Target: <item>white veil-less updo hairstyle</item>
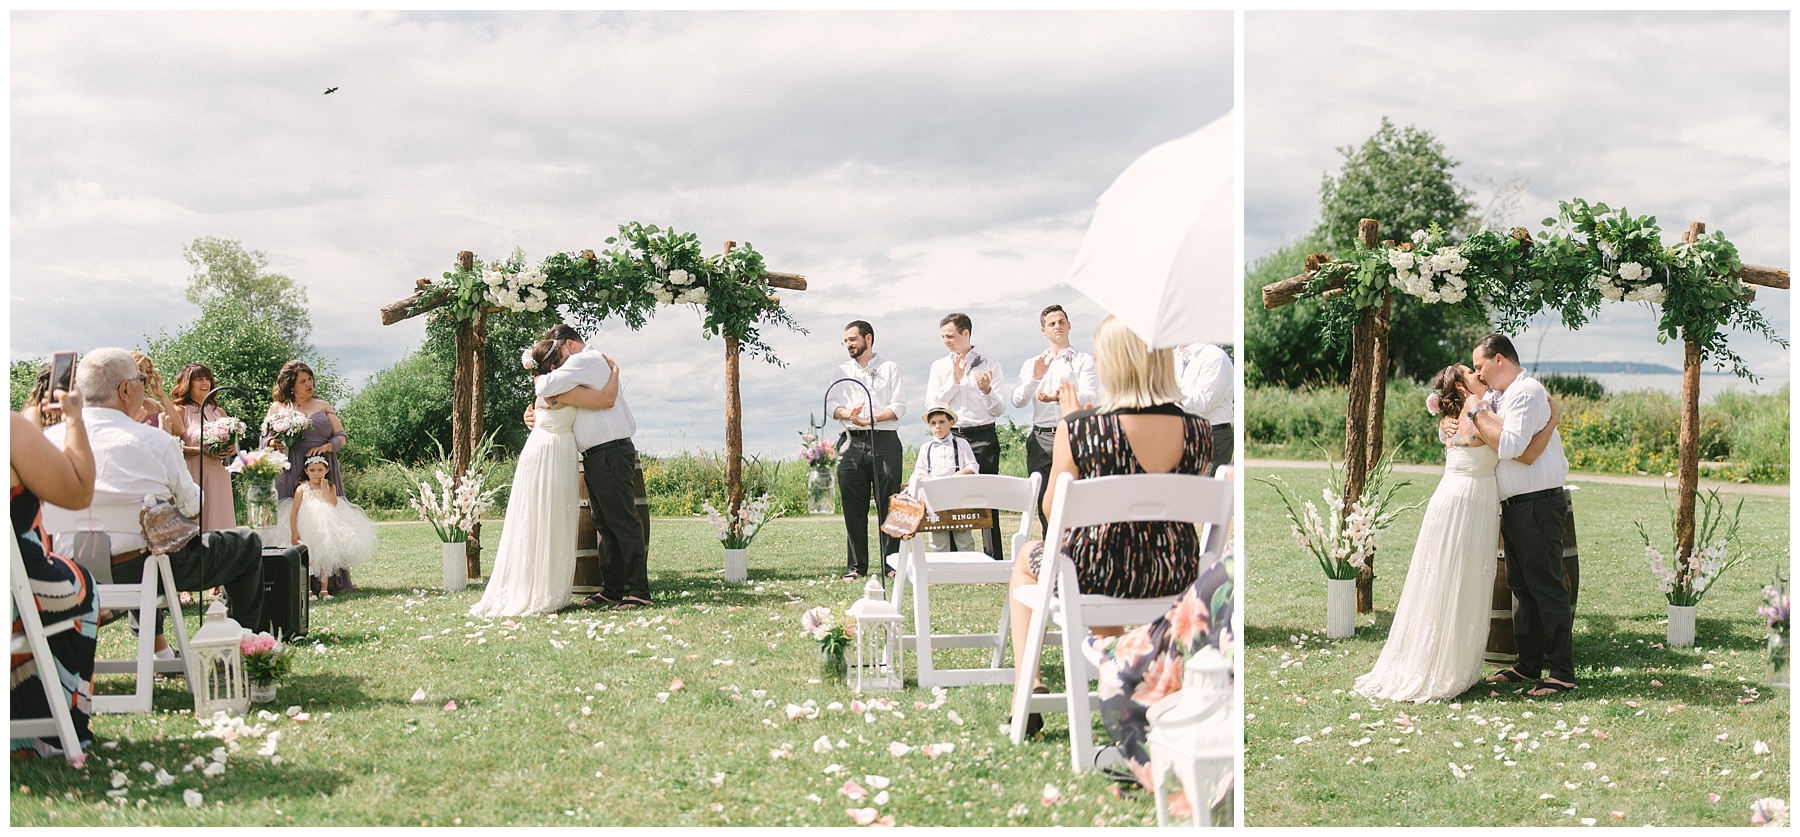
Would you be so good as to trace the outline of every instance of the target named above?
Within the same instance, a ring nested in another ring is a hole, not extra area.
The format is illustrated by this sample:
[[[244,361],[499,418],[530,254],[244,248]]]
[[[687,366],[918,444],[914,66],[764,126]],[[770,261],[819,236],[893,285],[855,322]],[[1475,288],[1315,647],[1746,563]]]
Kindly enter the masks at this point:
[[[1143,408],[1159,404],[1178,403],[1182,400],[1172,349],[1152,350],[1117,317],[1108,316],[1095,331],[1095,366],[1103,394],[1101,407],[1106,410]]]

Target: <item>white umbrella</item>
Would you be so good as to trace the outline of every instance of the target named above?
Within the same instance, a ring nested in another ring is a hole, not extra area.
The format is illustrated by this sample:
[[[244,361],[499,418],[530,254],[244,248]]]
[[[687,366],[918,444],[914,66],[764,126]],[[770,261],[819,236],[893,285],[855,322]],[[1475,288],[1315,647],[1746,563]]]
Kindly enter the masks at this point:
[[[1198,131],[1150,150],[1131,163],[1099,199],[1097,209],[1066,281],[1129,326],[1150,348],[1168,348],[1193,342],[1234,343],[1236,329],[1235,234],[1237,227],[1234,181],[1235,157],[1235,113],[1228,113]]]

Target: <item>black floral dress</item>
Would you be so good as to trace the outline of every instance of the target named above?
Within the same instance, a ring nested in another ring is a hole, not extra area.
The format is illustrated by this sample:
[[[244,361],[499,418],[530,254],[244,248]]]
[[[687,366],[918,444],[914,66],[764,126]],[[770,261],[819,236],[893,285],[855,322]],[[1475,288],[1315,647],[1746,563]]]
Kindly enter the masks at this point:
[[[1062,548],[1076,566],[1080,588],[1084,593],[1131,598],[1149,598],[1178,595],[1193,582],[1198,572],[1199,540],[1194,525],[1187,523],[1122,523],[1072,529],[1065,535]],[[1064,428],[1080,478],[1147,473],[1139,465],[1118,419],[1122,413],[1177,415],[1184,419],[1182,455],[1172,474],[1206,475],[1212,452],[1212,438],[1209,424],[1171,404],[1139,409],[1098,412],[1092,409],[1073,412],[1064,417]],[[1041,544],[1028,557],[1034,575],[1040,575]]]
[[[1182,688],[1183,670],[1189,656],[1209,645],[1220,651],[1235,669],[1235,641],[1232,631],[1234,562],[1228,557],[1206,568],[1166,615],[1117,637],[1092,640],[1100,652],[1099,681],[1102,721],[1141,784],[1149,787],[1150,761],[1146,745],[1148,708],[1159,699]]]
[[[93,740],[89,725],[97,629],[97,600],[92,575],[73,561],[47,551],[41,525],[39,499],[21,485],[12,489],[10,512],[16,539],[42,622],[46,625],[77,618],[76,627],[46,638],[57,669],[50,673],[59,679],[69,700],[75,729],[84,746]],[[46,673],[39,670],[30,651],[11,655],[11,716],[22,718],[42,718],[50,715],[40,678]],[[15,757],[35,753],[35,740],[14,738],[10,746]],[[15,617],[12,627],[14,635],[23,635],[23,623]],[[45,741],[61,744],[53,737]]]

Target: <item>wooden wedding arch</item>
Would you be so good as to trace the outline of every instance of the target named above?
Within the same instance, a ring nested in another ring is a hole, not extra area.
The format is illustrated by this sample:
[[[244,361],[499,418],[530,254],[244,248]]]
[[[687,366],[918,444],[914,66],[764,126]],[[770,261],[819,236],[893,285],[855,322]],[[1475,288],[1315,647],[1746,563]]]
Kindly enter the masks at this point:
[[[1344,514],[1347,518],[1382,456],[1386,384],[1390,359],[1388,338],[1393,302],[1391,287],[1382,291],[1380,305],[1363,308],[1352,329],[1349,350],[1351,369],[1348,387],[1344,455]],[[1684,333],[1683,379],[1679,428],[1676,557],[1684,566],[1694,548],[1699,449],[1699,376],[1703,358],[1700,343]],[[1273,309],[1304,298],[1342,293],[1347,278],[1341,274],[1318,282],[1318,269],[1329,259],[1310,257],[1303,273],[1263,287],[1262,299],[1265,309]],[[1744,264],[1731,275],[1747,284],[1789,290],[1789,275],[1786,269]],[[1374,558],[1372,554],[1357,574],[1357,613],[1369,613],[1373,608]],[[1379,221],[1361,218],[1356,237],[1364,250],[1393,245],[1392,241],[1379,241]],[[1705,222],[1692,222],[1682,240],[1693,244],[1706,232]],[[1746,299],[1754,298],[1754,289],[1748,289]]]
[[[452,411],[451,457],[456,484],[460,484],[467,472],[474,451],[483,435],[483,414],[488,374],[485,361],[487,317],[508,313],[498,306],[480,305],[470,318],[459,321],[455,341],[455,366]],[[743,503],[742,466],[742,417],[740,391],[740,359],[743,352],[743,337],[726,329],[720,329],[725,345],[726,402],[725,406],[728,512],[734,516]],[[442,285],[423,278],[416,280],[413,295],[380,308],[382,325],[391,325],[447,306],[451,299],[432,290]],[[768,287],[804,291],[808,286],[806,278],[799,274],[760,270],[760,277],[752,277]],[[467,537],[467,571],[470,579],[481,576],[479,522]],[[465,250],[457,253],[456,264],[460,274],[474,271],[475,253]],[[593,250],[583,250],[578,258],[591,267],[600,261]],[[724,256],[731,256],[737,242],[727,240],[723,246]],[[628,317],[633,329],[640,327],[643,321]]]

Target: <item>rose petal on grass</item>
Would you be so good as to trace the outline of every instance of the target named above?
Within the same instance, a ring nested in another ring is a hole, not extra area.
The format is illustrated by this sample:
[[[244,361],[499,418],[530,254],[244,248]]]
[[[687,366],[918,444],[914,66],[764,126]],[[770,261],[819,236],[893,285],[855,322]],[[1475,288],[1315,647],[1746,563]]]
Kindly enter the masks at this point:
[[[1053,785],[1046,784],[1043,789],[1041,800],[1042,806],[1049,806],[1061,802],[1061,794],[1059,789]]]
[[[877,808],[854,808],[846,809],[846,814],[855,822],[859,825],[868,825],[876,821],[878,814]]]
[[[866,774],[864,780],[868,786],[877,790],[887,789],[891,783],[891,778],[879,775]]]
[[[1581,818],[1580,823],[1585,826],[1592,826],[1596,824],[1597,820],[1594,818]]]
[[[1664,684],[1659,680],[1654,679],[1650,681],[1650,685],[1654,687],[1660,687]]]
[[[1706,796],[1708,803],[1717,803],[1722,797],[1718,794],[1710,791]]]
[[[867,790],[860,784],[853,779],[847,779],[839,789],[839,793],[854,801],[859,801],[867,796]]]
[[[946,713],[946,717],[953,723],[959,726],[964,725],[964,721],[960,715],[954,710],[950,710]]]
[[[1770,753],[1770,748],[1764,741],[1758,740],[1753,744],[1753,753],[1757,755],[1766,755]]]
[[[909,745],[899,742],[891,742],[887,749],[890,755],[896,757],[902,757],[908,754],[913,748]]]
[[[1626,817],[1625,811],[1614,810],[1610,812],[1613,817],[1622,819]]]
[[[669,692],[664,691],[656,693],[655,697],[658,702],[661,703],[667,702],[670,696]]]
[[[804,716],[807,712],[805,708],[796,704],[788,703],[785,708],[787,720],[792,721]]]
[[[681,690],[684,686],[684,682],[680,678],[672,680],[668,690],[672,692]]]
[[[812,749],[815,754],[823,754],[828,753],[834,748],[828,736],[822,736],[813,742]]]
[[[187,808],[200,808],[204,803],[204,798],[201,792],[193,789],[187,789],[183,791],[183,801]]]

